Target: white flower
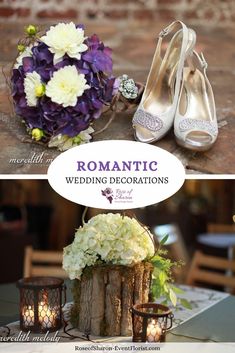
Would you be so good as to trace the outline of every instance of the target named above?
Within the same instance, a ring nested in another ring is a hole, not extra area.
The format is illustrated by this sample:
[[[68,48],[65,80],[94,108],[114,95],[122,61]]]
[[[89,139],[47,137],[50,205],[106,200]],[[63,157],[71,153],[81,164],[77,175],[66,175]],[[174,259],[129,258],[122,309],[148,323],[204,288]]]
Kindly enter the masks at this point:
[[[35,71],[31,72],[33,73],[27,73],[25,78],[24,81],[24,89],[26,96],[27,105],[31,107],[36,106],[38,97],[37,94],[37,89],[42,86],[41,78],[39,74]]]
[[[57,150],[64,151],[65,151],[75,146],[82,144],[87,143],[91,140],[92,136],[91,135],[94,131],[93,127],[89,127],[89,128],[81,132],[74,138],[70,137],[67,135],[59,134],[51,138],[48,144],[49,147],[55,147],[59,149]]]
[[[89,128],[80,132],[79,136],[81,139],[81,143],[86,143],[90,141],[92,137],[91,135],[94,131],[95,130],[91,127],[87,127]]]
[[[55,72],[52,77],[48,83],[46,87],[46,96],[50,97],[53,102],[60,104],[64,107],[72,106],[74,107],[77,103],[77,97],[82,96],[85,90],[90,88],[89,84],[88,86],[84,74],[79,74],[76,67],[69,65],[62,68]]]
[[[23,58],[28,57],[32,57],[32,53],[31,48],[32,50],[32,45],[31,45],[27,47],[26,47],[24,51],[20,53],[16,59],[16,61],[14,67],[16,69],[18,69],[23,63]]]
[[[63,264],[63,268],[68,272],[70,279],[80,279],[84,268],[87,266],[92,266],[96,264],[97,259],[103,260],[103,262],[119,265],[131,266],[137,263],[150,258],[153,256],[155,251],[152,236],[147,229],[140,225],[135,219],[121,216],[120,214],[110,214],[101,214],[94,217],[76,231],[73,243],[64,249]]]
[[[70,58],[75,58],[79,60],[81,57],[81,53],[88,49],[87,45],[83,43],[85,39],[84,34],[84,30],[80,28],[76,28],[75,24],[71,22],[67,24],[65,23],[60,23],[55,26],[51,26],[50,29],[45,33],[47,34],[40,39],[49,47],[50,52],[54,54],[54,64],[55,64],[62,60],[63,57],[66,53]]]

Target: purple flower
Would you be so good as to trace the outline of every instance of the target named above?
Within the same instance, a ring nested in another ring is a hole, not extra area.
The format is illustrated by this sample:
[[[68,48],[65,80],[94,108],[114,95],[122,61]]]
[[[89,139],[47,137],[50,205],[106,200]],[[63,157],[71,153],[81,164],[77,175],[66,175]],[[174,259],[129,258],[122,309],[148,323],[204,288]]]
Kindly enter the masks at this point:
[[[94,33],[91,37],[87,38],[86,43],[90,49],[91,50],[95,50],[99,49],[101,43],[97,35],[95,34]]]
[[[89,115],[86,115],[84,120],[83,115],[75,114],[72,116],[66,112],[64,112],[61,117],[61,126],[57,129],[56,134],[56,135],[60,133],[65,134],[71,137],[74,137],[82,131],[88,128],[90,124]]]
[[[46,44],[45,44],[41,42],[40,43],[32,48],[33,56],[36,60],[36,61],[40,66],[42,65],[51,64],[53,61],[53,55],[49,50]]]
[[[24,73],[26,73],[34,71],[35,66],[34,59],[30,57],[26,57],[24,58],[23,59],[23,67]]]
[[[92,50],[83,55],[83,60],[89,62],[93,72],[96,73],[97,73],[100,71],[108,72],[112,72],[112,60],[109,55],[106,54],[105,51],[97,50]]]

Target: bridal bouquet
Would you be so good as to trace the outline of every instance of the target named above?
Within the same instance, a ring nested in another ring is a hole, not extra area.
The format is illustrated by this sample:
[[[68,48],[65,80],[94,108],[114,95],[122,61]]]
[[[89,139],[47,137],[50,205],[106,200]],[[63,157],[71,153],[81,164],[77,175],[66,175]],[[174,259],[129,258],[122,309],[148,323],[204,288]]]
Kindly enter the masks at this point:
[[[64,150],[81,143],[88,142],[91,138],[90,134],[94,131],[90,124],[101,116],[103,106],[111,102],[113,96],[115,79],[112,75],[112,66],[111,49],[105,46],[95,34],[89,37],[85,36],[84,27],[70,23],[60,23],[47,30],[44,35],[40,35],[37,28],[31,25],[26,28],[27,37],[18,44],[19,53],[13,68],[12,79],[12,93],[16,114],[22,118],[28,132],[34,140],[48,143],[48,147],[55,147]]]

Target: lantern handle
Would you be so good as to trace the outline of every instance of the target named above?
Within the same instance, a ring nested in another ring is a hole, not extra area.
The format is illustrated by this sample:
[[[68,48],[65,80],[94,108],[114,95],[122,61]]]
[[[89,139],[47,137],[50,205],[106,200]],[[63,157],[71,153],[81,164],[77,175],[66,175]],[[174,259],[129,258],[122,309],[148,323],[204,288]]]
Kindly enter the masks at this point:
[[[170,323],[169,327],[166,327],[166,330],[168,330],[172,328],[172,325],[174,316],[172,313],[168,315],[169,320],[170,318]]]
[[[66,298],[67,300],[66,295],[66,288],[67,290],[66,284],[63,284],[62,287],[62,289],[64,297],[63,304],[61,305],[62,309],[64,307],[66,303]]]

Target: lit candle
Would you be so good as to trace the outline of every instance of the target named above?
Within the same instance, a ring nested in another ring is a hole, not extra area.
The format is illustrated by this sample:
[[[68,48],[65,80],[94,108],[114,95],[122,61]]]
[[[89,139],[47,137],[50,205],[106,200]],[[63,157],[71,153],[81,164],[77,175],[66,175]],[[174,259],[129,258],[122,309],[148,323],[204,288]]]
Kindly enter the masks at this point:
[[[50,307],[48,304],[48,297],[46,291],[45,294],[43,296],[44,301],[41,301],[39,306],[38,309],[39,322],[43,328],[50,328],[54,326],[55,324],[56,315],[56,311],[50,308]]]
[[[150,323],[148,324],[147,331],[147,341],[150,342],[159,342],[162,334],[162,330],[157,321],[153,319],[152,319]]]
[[[23,322],[25,327],[33,326],[34,324],[34,312],[33,307],[29,306],[25,306],[27,307],[24,307],[23,312]]]

